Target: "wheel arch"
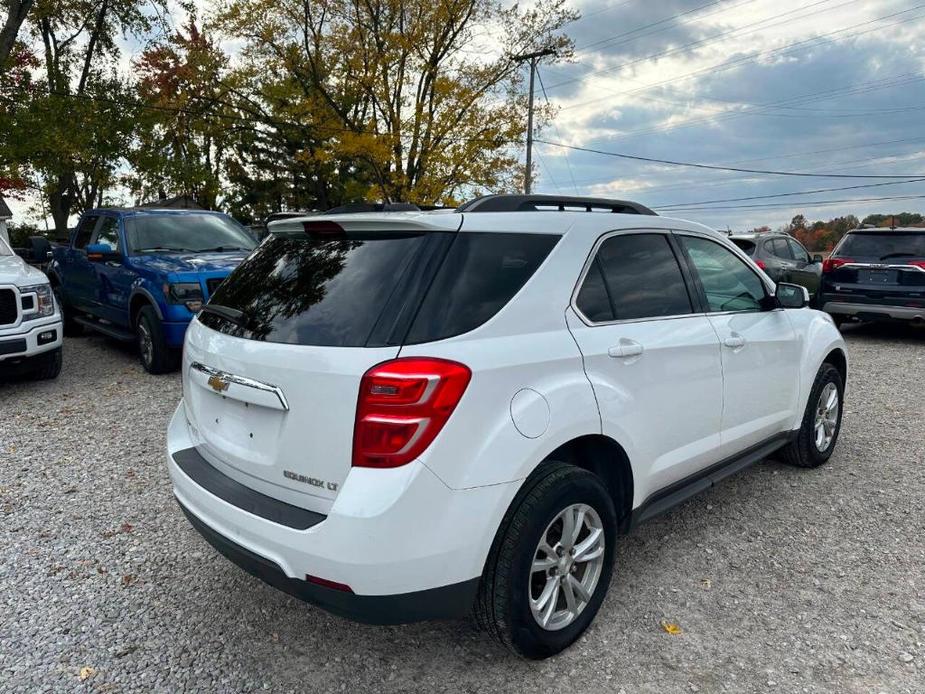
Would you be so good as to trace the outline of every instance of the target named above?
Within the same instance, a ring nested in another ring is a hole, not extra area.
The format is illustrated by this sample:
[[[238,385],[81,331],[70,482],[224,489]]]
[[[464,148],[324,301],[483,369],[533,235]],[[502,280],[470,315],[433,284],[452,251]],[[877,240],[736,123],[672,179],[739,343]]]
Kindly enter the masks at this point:
[[[848,367],[847,357],[843,349],[837,347],[828,352],[822,363],[832,364],[840,374],[842,381],[844,387],[847,383]]]
[[[629,457],[624,448],[614,439],[602,434],[588,434],[573,439],[559,446],[545,458],[541,465],[554,461],[565,462],[592,472],[603,480],[612,498],[619,522],[621,531],[627,529],[632,510],[634,493],[634,477]]]
[[[139,313],[144,306],[149,305],[154,308],[155,312],[160,320],[163,320],[163,314],[158,304],[151,293],[146,289],[142,287],[136,287],[132,292],[129,302],[129,313],[130,325],[135,327]]]

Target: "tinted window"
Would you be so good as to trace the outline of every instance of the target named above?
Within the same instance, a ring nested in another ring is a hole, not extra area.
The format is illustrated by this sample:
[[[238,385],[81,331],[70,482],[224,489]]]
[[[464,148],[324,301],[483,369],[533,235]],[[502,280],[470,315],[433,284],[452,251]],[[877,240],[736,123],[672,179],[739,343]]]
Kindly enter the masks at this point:
[[[89,216],[82,218],[76,231],[73,244],[74,248],[82,249],[86,247],[89,241],[95,226],[100,216]]]
[[[715,242],[701,237],[679,236],[697,273],[706,295],[709,311],[714,312],[750,310],[760,310],[766,294],[764,284],[752,270],[730,250]]]
[[[427,242],[427,234],[388,234],[315,239],[303,234],[273,234],[218,287],[210,302],[244,312],[239,324],[208,313],[200,314],[200,320],[210,327],[235,336],[264,341],[294,344],[336,346],[365,346],[391,296],[410,266],[414,264]]]
[[[498,312],[526,283],[559,240],[558,236],[545,234],[459,233],[455,238],[425,298],[405,341],[410,344],[438,340],[467,332],[483,324]]]
[[[744,239],[731,239],[733,243],[749,256],[753,256],[756,248],[756,244],[752,241]]]
[[[597,253],[596,260],[600,266],[613,306],[613,314],[616,320],[626,320],[687,314],[692,312],[692,306],[680,268],[666,236],[662,234],[632,234],[614,236],[604,241]]]
[[[854,256],[884,260],[906,257],[925,257],[925,232],[918,233],[890,232],[856,233],[847,234],[836,253],[840,256]]]
[[[96,239],[93,243],[102,244],[108,244],[114,252],[119,250],[118,219],[111,217],[104,217],[102,221],[99,229],[96,234]]]
[[[773,255],[779,258],[790,260],[793,259],[787,240],[783,238],[776,238],[769,242],[772,246],[772,251]]]
[[[809,263],[811,259],[810,259],[809,255],[802,245],[792,239],[787,240],[794,258],[800,262]]]
[[[595,259],[590,266],[576,300],[577,307],[586,318],[593,322],[604,322],[614,320],[613,310],[611,302],[607,292],[599,262]]]
[[[127,243],[133,255],[149,253],[224,251],[242,250],[251,251],[256,243],[243,227],[229,217],[216,214],[141,214],[126,219],[126,233]]]

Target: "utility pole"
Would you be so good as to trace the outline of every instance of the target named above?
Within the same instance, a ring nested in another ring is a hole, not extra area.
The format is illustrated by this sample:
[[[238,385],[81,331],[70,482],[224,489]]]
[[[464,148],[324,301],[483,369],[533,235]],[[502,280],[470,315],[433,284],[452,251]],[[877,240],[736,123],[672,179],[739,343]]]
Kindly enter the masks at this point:
[[[547,48],[535,52],[514,56],[514,61],[519,63],[529,60],[530,68],[529,86],[528,117],[526,143],[526,168],[524,186],[524,194],[530,194],[532,186],[532,157],[533,133],[534,87],[536,67],[540,59],[547,56],[555,55],[556,51],[552,48]]]

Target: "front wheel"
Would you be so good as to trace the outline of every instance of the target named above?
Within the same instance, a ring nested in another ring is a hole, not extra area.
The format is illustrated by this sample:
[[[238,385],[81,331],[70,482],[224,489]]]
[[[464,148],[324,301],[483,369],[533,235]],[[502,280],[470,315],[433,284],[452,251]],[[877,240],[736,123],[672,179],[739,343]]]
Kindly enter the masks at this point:
[[[818,371],[812,387],[802,423],[795,440],[783,449],[784,462],[800,467],[812,468],[820,466],[831,457],[839,435],[843,411],[844,384],[840,373],[832,364],[824,363]]]
[[[140,361],[147,372],[153,374],[162,374],[174,370],[177,364],[176,352],[169,347],[166,341],[160,321],[153,307],[149,306],[144,306],[139,313],[136,323],[136,341],[138,346]]]
[[[617,523],[613,502],[601,479],[586,470],[560,462],[550,462],[541,467],[528,481],[506,514],[494,542],[483,574],[475,607],[475,616],[481,627],[517,654],[530,659],[542,659],[559,653],[580,637],[595,617],[607,592],[612,572]]]

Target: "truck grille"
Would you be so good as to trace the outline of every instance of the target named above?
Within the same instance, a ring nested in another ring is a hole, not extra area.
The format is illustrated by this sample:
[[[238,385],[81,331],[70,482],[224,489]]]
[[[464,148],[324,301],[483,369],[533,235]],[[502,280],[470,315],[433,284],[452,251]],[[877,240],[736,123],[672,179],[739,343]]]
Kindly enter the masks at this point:
[[[18,316],[17,304],[15,295],[12,289],[0,289],[0,326],[15,323]]]

